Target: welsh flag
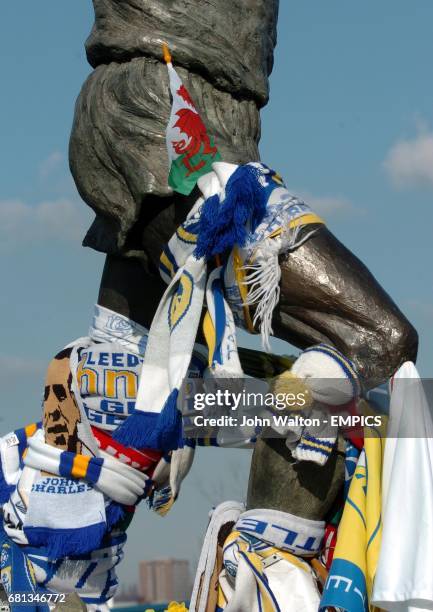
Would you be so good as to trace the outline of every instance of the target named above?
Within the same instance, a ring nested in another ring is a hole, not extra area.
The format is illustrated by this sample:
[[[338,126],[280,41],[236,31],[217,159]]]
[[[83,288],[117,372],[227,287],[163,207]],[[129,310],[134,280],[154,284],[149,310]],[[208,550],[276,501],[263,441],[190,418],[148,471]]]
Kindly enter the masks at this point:
[[[166,131],[166,139],[170,168],[168,183],[175,191],[188,196],[196,184],[199,177],[212,170],[211,163],[220,159],[220,155],[201,118],[187,90],[173,67],[168,47],[163,45],[164,57],[167,64],[172,102],[171,114]]]

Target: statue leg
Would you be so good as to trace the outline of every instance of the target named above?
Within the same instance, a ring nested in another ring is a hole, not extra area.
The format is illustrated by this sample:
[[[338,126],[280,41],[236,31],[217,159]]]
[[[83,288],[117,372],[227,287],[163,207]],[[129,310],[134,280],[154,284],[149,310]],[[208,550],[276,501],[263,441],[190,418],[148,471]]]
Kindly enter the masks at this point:
[[[250,472],[247,500],[247,509],[260,508],[275,509],[308,519],[317,520],[323,519],[332,506],[344,483],[344,453],[345,449],[344,440],[339,436],[337,445],[324,466],[320,466],[311,462],[294,462],[289,450],[282,439],[262,439],[257,441],[253,454]]]
[[[274,330],[277,336],[288,340],[302,348],[321,342],[331,343],[354,362],[367,389],[388,379],[404,361],[416,359],[418,337],[416,331],[365,266],[325,228],[298,249],[282,258],[281,298],[275,313]],[[281,440],[260,440],[254,450],[249,483],[247,504],[249,508],[273,508],[311,519],[322,519],[332,505],[344,481],[344,442],[339,438],[338,447],[323,468],[307,462],[293,463],[290,452]]]

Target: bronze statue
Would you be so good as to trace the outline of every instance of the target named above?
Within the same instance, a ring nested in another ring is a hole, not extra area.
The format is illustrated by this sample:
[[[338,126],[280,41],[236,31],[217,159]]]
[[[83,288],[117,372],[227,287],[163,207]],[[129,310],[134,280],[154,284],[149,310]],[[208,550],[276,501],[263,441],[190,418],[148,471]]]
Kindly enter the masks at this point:
[[[146,335],[165,288],[157,270],[161,251],[198,199],[198,187],[188,197],[173,193],[169,187],[165,131],[170,108],[167,74],[161,58],[161,43],[168,41],[176,58],[176,68],[206,122],[205,150],[213,154],[215,141],[223,161],[241,164],[259,160],[260,110],[268,101],[268,82],[276,39],[278,0],[173,0],[94,0],[95,24],[86,45],[88,60],[94,68],[78,97],[70,143],[70,167],[81,197],[97,214],[83,244],[107,254],[97,304],[110,310],[109,317],[134,330],[141,341]],[[122,445],[116,437],[116,409],[126,421],[137,416],[138,408],[133,409],[144,348],[134,335],[134,371],[126,370],[123,359],[131,358],[130,347],[111,338],[81,338],[56,356],[48,369],[44,399],[43,432],[35,423],[4,440],[2,449],[14,459],[4,464],[8,468],[19,460],[27,469],[3,478],[3,509],[8,535],[3,538],[23,562],[38,568],[27,576],[26,587],[34,591],[40,583],[58,593],[79,591],[80,597],[105,606],[117,587],[115,572],[135,505],[146,496],[160,493],[158,513],[164,514],[176,498],[176,489],[164,485],[176,481],[182,469],[189,469],[188,446],[171,456],[171,467],[161,450],[128,441]],[[387,380],[405,360],[416,360],[417,333],[363,264],[316,219],[313,233],[299,246],[279,256],[281,298],[273,311],[273,334],[303,349],[322,342],[334,347],[353,363],[365,390]],[[259,439],[253,452],[246,509],[277,510],[305,523],[324,519],[341,490],[344,478],[343,438],[339,439],[324,466],[305,461],[295,462],[283,438]],[[90,412],[102,419],[98,409],[89,405],[92,398],[104,403],[106,432],[90,421]],[[43,551],[28,561],[20,547],[26,543]],[[125,395],[127,402],[119,402],[117,384],[127,386],[127,380],[134,383]],[[110,377],[96,370],[96,366],[112,368]],[[73,495],[81,511],[70,514]],[[83,362],[95,365],[77,375]],[[110,380],[111,393],[105,393],[105,380]],[[68,570],[64,576],[62,563],[66,558]],[[281,360],[281,371],[287,370],[287,361]],[[179,152],[184,151],[186,143],[178,142]],[[194,169],[187,157],[188,173]],[[200,319],[200,303],[194,320]],[[90,361],[97,353],[99,361]]]
[[[169,41],[182,77],[206,121],[209,132],[216,139],[224,161],[242,163],[258,159],[259,109],[268,101],[268,82],[276,36],[278,3],[255,0],[231,2],[220,0],[211,6],[203,1],[179,0],[167,8],[159,0],[129,1],[119,4],[113,0],[94,0],[96,22],[86,45],[88,58],[95,70],[86,81],[77,102],[70,144],[70,166],[81,196],[97,213],[83,244],[107,253],[98,302],[148,327],[165,286],[156,272],[161,250],[196,199],[195,191],[188,198],[171,193],[167,185],[167,162],[164,135],[170,105],[166,74],[160,51],[161,41]],[[417,332],[363,264],[323,226],[315,235],[295,251],[282,257],[281,298],[273,320],[274,334],[301,348],[320,342],[331,343],[354,362],[367,388],[387,379],[406,360],[416,360]],[[290,453],[280,440],[261,440],[255,448],[249,482],[247,507],[270,507],[313,519],[324,517],[343,481],[343,458],[337,450],[324,469],[307,463],[292,465]],[[272,479],[277,477],[280,487],[272,487]],[[226,28],[228,13],[234,18]]]

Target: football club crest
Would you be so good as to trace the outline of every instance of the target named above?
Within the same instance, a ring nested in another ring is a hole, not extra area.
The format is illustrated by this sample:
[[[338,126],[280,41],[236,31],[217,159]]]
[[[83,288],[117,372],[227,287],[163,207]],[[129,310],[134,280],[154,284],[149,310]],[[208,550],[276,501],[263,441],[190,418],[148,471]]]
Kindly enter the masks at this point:
[[[185,271],[180,278],[177,291],[172,296],[169,308],[169,316],[168,314],[170,332],[172,332],[188,311],[191,303],[194,284],[192,276],[189,273]]]

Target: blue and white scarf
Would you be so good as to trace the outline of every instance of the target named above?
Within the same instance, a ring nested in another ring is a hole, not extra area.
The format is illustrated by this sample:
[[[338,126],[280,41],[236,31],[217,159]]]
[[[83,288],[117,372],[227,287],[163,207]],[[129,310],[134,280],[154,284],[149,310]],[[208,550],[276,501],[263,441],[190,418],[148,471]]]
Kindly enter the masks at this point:
[[[126,445],[167,450],[179,448],[182,444],[182,422],[178,396],[185,379],[196,337],[204,303],[206,298],[208,309],[205,331],[210,346],[209,357],[210,375],[234,379],[242,377],[242,371],[237,353],[234,311],[239,310],[240,305],[257,304],[256,321],[260,320],[265,342],[271,332],[270,323],[273,308],[278,301],[279,289],[278,253],[299,245],[304,238],[299,237],[299,227],[323,222],[309,211],[308,207],[290,195],[278,175],[262,164],[256,163],[238,166],[215,161],[212,172],[200,178],[198,184],[203,194],[194,206],[187,219],[178,229],[162,253],[160,271],[163,278],[169,285],[159,305],[151,326],[140,382],[135,411],[113,435],[118,441]],[[240,267],[245,271],[251,262],[251,253],[257,254],[258,267],[247,282],[252,284],[247,296],[242,295],[243,281],[239,283],[238,264],[235,258],[235,249],[245,249],[240,254]],[[215,257],[224,257],[233,253],[219,271],[213,272],[208,279],[208,263]],[[236,299],[236,291],[240,292],[240,299]],[[272,267],[266,264],[271,257]]]

